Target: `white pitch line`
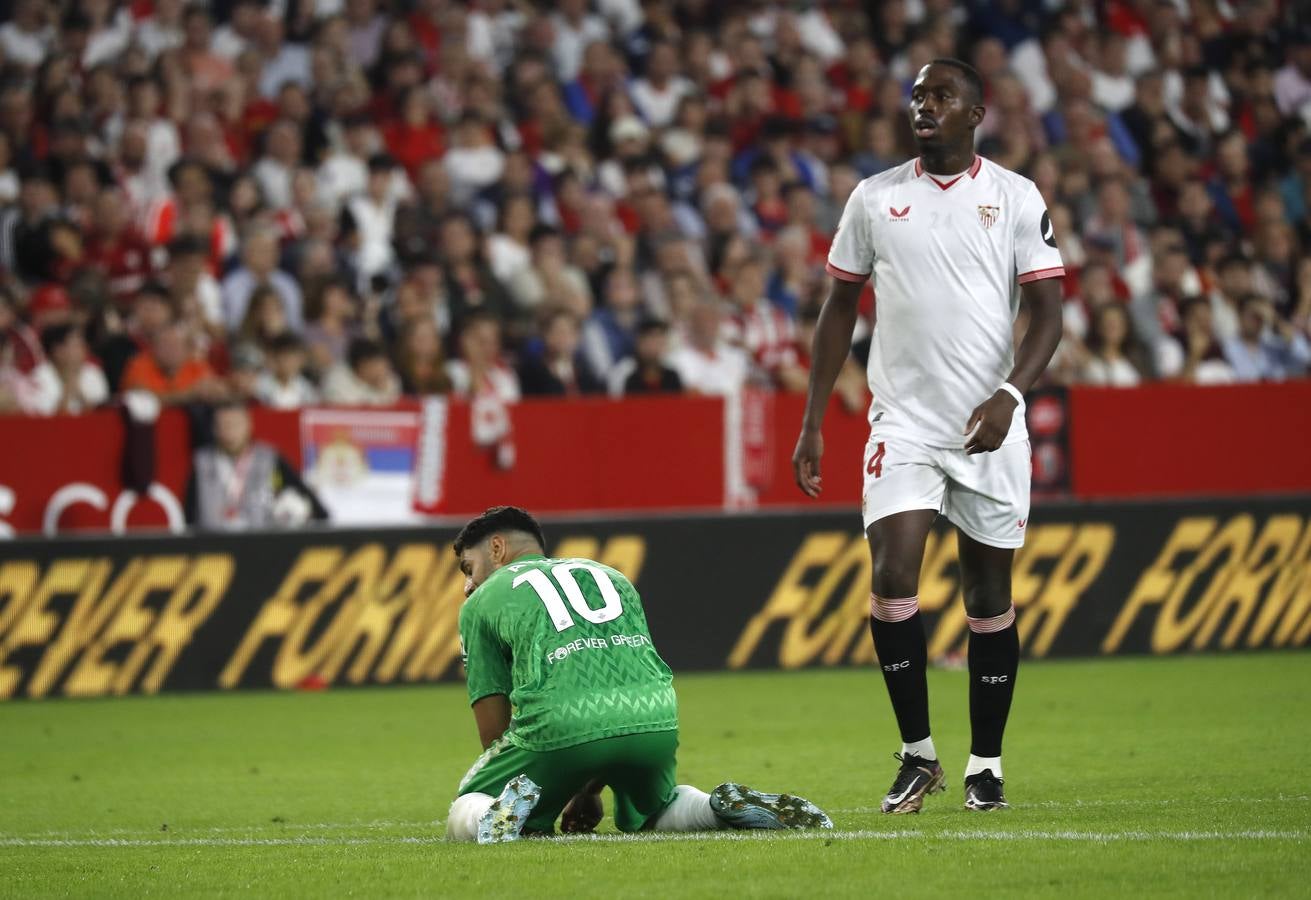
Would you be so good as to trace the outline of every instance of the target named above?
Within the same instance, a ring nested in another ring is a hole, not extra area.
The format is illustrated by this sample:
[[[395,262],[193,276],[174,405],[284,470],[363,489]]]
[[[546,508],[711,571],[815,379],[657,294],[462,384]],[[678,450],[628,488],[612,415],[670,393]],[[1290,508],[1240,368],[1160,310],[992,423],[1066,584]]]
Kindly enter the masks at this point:
[[[394,821],[378,820],[362,822],[331,823],[265,822],[234,826],[213,826],[193,827],[185,825],[168,826],[171,830],[180,835],[215,834],[247,834],[267,832],[287,832],[331,830],[435,829],[439,829],[446,823],[442,818],[428,821]],[[95,829],[84,832],[71,832],[63,830],[51,830],[9,835],[0,832],[0,840],[11,838],[83,838],[129,836],[143,837],[152,834],[167,833],[166,829],[140,828]]]
[[[1064,841],[1101,843],[1121,841],[1166,841],[1283,840],[1300,842],[1311,837],[1311,831],[1242,830],[1222,831],[1152,831],[1132,830],[1107,832],[1064,830],[1054,831],[990,830],[980,829],[928,832],[911,830],[883,831],[863,829],[839,831],[810,830],[781,832],[767,831],[742,831],[695,833],[663,833],[576,835],[561,836],[558,841],[585,843],[648,842],[671,842],[705,840],[747,841],[788,839],[797,840],[903,840],[932,841],[936,840],[980,842],[993,841]]]
[[[356,822],[303,823],[294,821],[250,823],[246,825],[193,827],[185,825],[169,826],[179,838],[200,835],[238,834],[253,837],[270,832],[280,834],[313,831],[385,830],[389,829],[438,831],[445,825],[444,818],[425,821],[401,821],[375,820]],[[1202,798],[1180,798],[1066,801],[1025,801],[1020,805],[1025,809],[1077,810],[1084,808],[1182,806],[1295,803],[1311,803],[1311,795],[1278,795],[1271,797]],[[5,834],[0,831],[0,841],[22,839],[94,839],[118,837],[144,838],[165,832],[152,828],[119,828],[115,829],[96,829],[83,832],[52,830]],[[841,808],[827,808],[828,813],[840,815],[872,814],[881,812],[880,807],[860,806]]]
[[[389,838],[369,837],[358,838],[293,836],[281,838],[180,838],[157,840],[130,838],[39,839],[16,838],[0,838],[0,847],[44,847],[55,848],[88,847],[126,848],[151,847],[229,847],[252,846],[369,846],[389,844],[427,844],[443,842],[442,836],[409,836]]]
[[[1205,798],[1197,799],[1191,798],[1125,799],[1059,801],[1047,800],[1022,801],[1016,805],[1026,809],[1042,809],[1075,810],[1086,808],[1111,807],[1225,806],[1254,804],[1311,803],[1311,796],[1305,795],[1290,796],[1280,795],[1271,797]],[[881,813],[880,807],[862,806],[842,808],[825,808],[831,814],[860,814]]]
[[[1307,841],[1311,832],[1297,830],[1162,831],[1131,830],[1106,832],[1069,830],[1040,831],[971,829],[928,832],[909,830],[884,831],[868,830],[829,831],[815,830],[779,832],[761,831],[741,831],[583,835],[561,836],[550,843],[629,843],[723,841],[814,840],[847,840],[997,842],[1030,841],[1096,843],[1162,841],[1181,842],[1254,841]],[[29,848],[71,848],[86,847],[109,848],[178,847],[427,845],[445,842],[441,836],[353,837],[290,836],[272,838],[175,838],[158,840],[121,838],[72,838],[60,839],[0,838],[0,847]]]

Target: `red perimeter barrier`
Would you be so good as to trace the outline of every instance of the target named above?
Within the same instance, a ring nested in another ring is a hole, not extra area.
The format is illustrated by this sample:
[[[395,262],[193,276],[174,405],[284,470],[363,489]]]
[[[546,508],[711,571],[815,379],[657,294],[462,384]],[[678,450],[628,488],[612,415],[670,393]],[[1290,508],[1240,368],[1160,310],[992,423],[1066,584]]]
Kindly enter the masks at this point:
[[[849,507],[859,505],[862,453],[868,435],[864,415],[833,407],[826,420],[825,493],[818,505],[804,499],[793,486],[790,459],[804,402],[799,396],[777,395],[746,404],[742,428],[736,428],[719,398],[681,397],[525,401],[512,408],[514,465],[501,469],[493,452],[473,444],[467,404],[453,402],[448,408],[442,512],[455,516],[479,511],[492,503],[515,502],[541,512],[689,510],[739,508],[743,503],[726,486],[739,476],[760,507],[808,506]],[[1070,454],[1073,496],[1080,498],[1207,496],[1278,492],[1311,492],[1311,382],[1206,388],[1160,385],[1131,390],[1077,388],[1069,393]],[[168,499],[182,500],[190,464],[190,436],[185,413],[166,410],[156,428],[156,471],[151,496],[136,498],[123,485],[124,424],[120,412],[109,410],[78,417],[30,418],[0,417],[0,532],[37,533],[48,520],[60,531],[108,528],[116,506],[126,528],[177,524]],[[278,447],[294,464],[301,464],[300,413],[257,409],[255,434]],[[724,437],[741,433],[747,446],[731,464]]]
[[[721,507],[723,494],[722,401],[712,398],[653,397],[620,401],[600,399],[526,401],[513,408],[514,462],[512,468],[499,468],[493,451],[476,447],[470,437],[469,406],[462,404],[452,406],[447,431],[447,471],[443,511],[453,513],[479,512],[494,503],[512,503],[545,512],[588,510],[638,510]]]
[[[21,533],[40,533],[47,517],[57,524],[58,530],[107,530],[117,508],[126,528],[159,528],[171,523],[180,529],[179,507],[171,514],[157,496],[138,498],[127,490],[123,479],[126,430],[121,411],[103,410],[76,417],[62,416],[47,418],[0,417],[0,537],[11,530]],[[181,504],[190,470],[191,433],[184,412],[171,410],[162,415],[155,428],[155,494],[165,490],[176,504]]]
[[[1084,498],[1221,495],[1311,491],[1311,381],[1208,387],[1157,384],[1132,390],[1077,388],[1069,393],[1074,496]]]

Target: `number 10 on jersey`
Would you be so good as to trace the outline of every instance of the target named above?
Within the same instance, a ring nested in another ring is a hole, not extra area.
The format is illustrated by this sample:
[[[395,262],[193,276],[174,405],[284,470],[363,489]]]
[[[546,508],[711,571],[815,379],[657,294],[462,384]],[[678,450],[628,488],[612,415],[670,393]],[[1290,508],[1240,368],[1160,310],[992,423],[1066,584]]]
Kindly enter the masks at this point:
[[[584,619],[594,624],[601,624],[617,618],[622,612],[622,601],[611,579],[604,570],[584,562],[565,562],[552,567],[550,577],[541,569],[531,569],[517,576],[511,584],[513,590],[525,582],[533,588],[544,605],[551,620],[559,633],[577,625],[565,603]],[[595,610],[589,606],[574,576],[574,571],[584,571],[591,575],[599,590],[604,604]],[[564,598],[556,586],[557,582],[564,593]]]

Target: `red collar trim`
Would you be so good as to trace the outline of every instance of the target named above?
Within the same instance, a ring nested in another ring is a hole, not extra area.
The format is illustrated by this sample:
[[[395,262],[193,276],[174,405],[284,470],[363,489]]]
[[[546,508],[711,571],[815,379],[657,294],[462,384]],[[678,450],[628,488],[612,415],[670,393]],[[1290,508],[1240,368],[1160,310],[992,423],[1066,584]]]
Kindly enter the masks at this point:
[[[930,173],[929,177],[939,188],[945,191],[951,187],[961,179],[964,175],[960,175],[946,182],[941,181],[932,175]]]
[[[914,168],[916,177],[927,174],[930,179],[941,189],[945,191],[967,174],[973,179],[977,177],[982,165],[982,157],[976,154],[973,163],[966,173],[957,176],[949,181],[944,182],[924,170],[921,159],[916,158]]]

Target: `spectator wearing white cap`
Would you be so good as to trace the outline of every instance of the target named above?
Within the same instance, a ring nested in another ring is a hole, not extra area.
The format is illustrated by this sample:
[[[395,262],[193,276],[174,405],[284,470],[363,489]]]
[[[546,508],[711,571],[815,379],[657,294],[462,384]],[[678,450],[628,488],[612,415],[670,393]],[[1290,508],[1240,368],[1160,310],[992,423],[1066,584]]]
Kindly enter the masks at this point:
[[[647,155],[650,144],[650,130],[636,115],[626,115],[614,120],[607,133],[615,154],[602,162],[597,171],[597,181],[601,188],[612,197],[619,198],[626,195],[628,182],[627,164],[643,161]],[[657,170],[656,177],[663,177]]]

